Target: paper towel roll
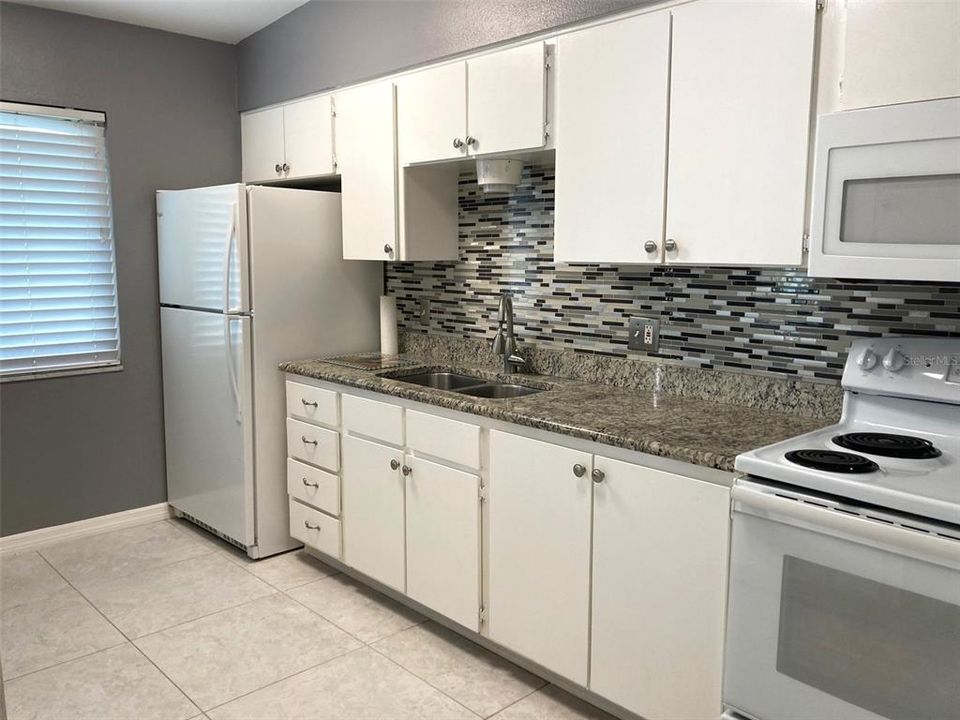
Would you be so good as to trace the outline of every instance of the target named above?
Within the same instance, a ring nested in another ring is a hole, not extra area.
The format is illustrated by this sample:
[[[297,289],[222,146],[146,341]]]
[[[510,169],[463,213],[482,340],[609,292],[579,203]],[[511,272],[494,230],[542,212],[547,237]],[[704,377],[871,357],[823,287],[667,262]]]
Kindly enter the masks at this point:
[[[396,301],[394,297],[390,296],[380,296],[380,350],[382,354],[393,355],[398,354],[398,330]]]

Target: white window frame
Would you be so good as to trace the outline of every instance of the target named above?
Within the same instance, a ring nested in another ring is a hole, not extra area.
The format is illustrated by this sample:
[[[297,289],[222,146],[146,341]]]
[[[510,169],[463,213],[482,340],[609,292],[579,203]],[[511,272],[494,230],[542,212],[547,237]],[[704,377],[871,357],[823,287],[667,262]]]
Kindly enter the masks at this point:
[[[103,162],[107,185],[106,196],[108,205],[110,254],[113,273],[113,294],[116,323],[116,334],[117,344],[116,357],[101,363],[92,364],[88,362],[72,365],[60,365],[55,367],[34,369],[0,370],[0,383],[122,371],[122,345],[120,333],[120,320],[118,272],[116,254],[116,238],[114,233],[113,212],[112,181],[109,159],[105,143]],[[83,121],[101,124],[104,129],[104,143],[106,132],[106,113],[99,112],[4,101],[0,101],[0,112],[13,113]]]

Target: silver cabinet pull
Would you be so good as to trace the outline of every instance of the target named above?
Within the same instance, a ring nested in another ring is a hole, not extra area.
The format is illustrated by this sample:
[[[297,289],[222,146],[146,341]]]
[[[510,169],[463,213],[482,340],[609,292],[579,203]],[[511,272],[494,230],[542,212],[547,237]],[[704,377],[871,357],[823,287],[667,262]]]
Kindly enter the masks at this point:
[[[393,253],[393,249],[391,245],[389,244],[385,244],[383,250],[385,254],[391,254]]]
[[[602,483],[605,477],[605,473],[599,468],[595,468],[591,473],[591,477],[594,483]]]
[[[657,243],[652,240],[647,240],[644,244],[644,250],[648,253],[652,253],[657,251],[658,247]]]
[[[400,466],[400,462],[399,461],[395,459],[391,459],[390,464],[390,468],[395,471],[396,470],[401,467]]]
[[[285,162],[282,166],[282,171],[285,173],[289,172],[290,168],[290,166],[286,163]]]
[[[282,171],[282,167],[279,163],[275,165],[275,169],[276,173],[280,174]]]
[[[579,478],[584,476],[586,469],[584,465],[578,463],[573,466],[573,472],[575,476]]]
[[[305,407],[310,406],[316,409],[318,406],[318,402],[314,401],[315,402],[309,402],[302,398],[301,397],[301,402]]]
[[[664,244],[665,249],[669,252],[674,252],[677,248],[677,242],[673,239],[667,238]]]
[[[475,137],[471,136],[468,135],[464,140],[465,144],[472,147],[475,147],[477,143],[477,139]]]
[[[314,524],[308,521],[304,521],[304,525],[306,529],[320,531],[322,527],[317,524]]]
[[[301,439],[304,444],[313,444],[311,445],[317,446],[319,441],[315,440],[308,440],[305,436],[301,436]]]
[[[464,143],[462,139],[458,138],[454,138],[453,143],[452,141],[453,146],[455,149],[459,149],[463,147]]]
[[[311,482],[305,477],[303,477],[302,480],[303,485],[309,487],[318,488],[319,486],[320,485],[316,482]]]
[[[412,468],[406,465],[402,465],[401,472],[404,477],[408,476],[412,474]]]

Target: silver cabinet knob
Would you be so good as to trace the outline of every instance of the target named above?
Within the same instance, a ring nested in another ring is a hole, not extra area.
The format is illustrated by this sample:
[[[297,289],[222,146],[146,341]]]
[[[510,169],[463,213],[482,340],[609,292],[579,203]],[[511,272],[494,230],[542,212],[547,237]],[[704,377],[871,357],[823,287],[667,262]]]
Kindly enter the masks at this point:
[[[408,476],[412,474],[412,468],[406,465],[402,465],[401,472],[404,477]]]
[[[308,521],[304,521],[304,525],[306,529],[320,531],[321,527],[317,524],[312,523]]]
[[[647,240],[644,244],[644,250],[648,253],[653,253],[657,251],[658,247],[657,243],[652,240]]]
[[[584,465],[578,463],[573,466],[573,472],[575,476],[579,478],[584,476],[586,469]]]
[[[453,143],[452,141],[453,146],[455,149],[459,149],[463,147],[464,143],[462,139],[458,138],[454,138]]]
[[[290,166],[286,163],[284,163],[281,168],[284,173],[285,173],[289,172],[290,168]]]
[[[315,402],[309,402],[301,397],[301,403],[306,407],[313,407],[315,410],[318,406],[318,402],[314,401]]]
[[[280,174],[282,171],[282,167],[279,163],[275,165],[275,169],[276,173]]]
[[[471,136],[468,135],[464,140],[465,144],[472,147],[475,147],[477,143],[477,139],[475,137]]]
[[[318,488],[319,486],[318,482],[313,482],[309,481],[306,477],[303,477],[302,480],[303,485],[309,487]]]
[[[317,446],[319,441],[315,440],[308,440],[305,436],[301,436],[301,439],[304,444],[313,444],[311,445]]]
[[[396,459],[392,459],[390,462],[390,466],[391,470],[396,470],[401,467],[400,466],[400,462]]]
[[[673,239],[669,238],[664,241],[664,248],[669,252],[674,252],[677,248],[677,242]]]
[[[383,249],[384,253],[389,255],[393,253],[393,249],[391,245],[389,244],[385,244]]]
[[[591,477],[594,483],[602,483],[605,477],[605,473],[601,470],[599,468],[595,468],[591,473]]]

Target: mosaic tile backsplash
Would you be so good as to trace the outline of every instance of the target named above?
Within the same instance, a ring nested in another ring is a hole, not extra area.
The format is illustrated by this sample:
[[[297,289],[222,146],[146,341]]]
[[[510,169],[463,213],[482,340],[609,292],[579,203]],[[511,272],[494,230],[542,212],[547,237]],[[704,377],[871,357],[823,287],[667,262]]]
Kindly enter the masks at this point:
[[[561,264],[553,263],[554,168],[529,165],[513,194],[484,195],[471,173],[460,176],[459,261],[387,264],[386,291],[397,298],[401,330],[474,338],[493,338],[499,294],[507,290],[513,294],[518,343],[590,353],[832,383],[839,383],[849,343],[857,337],[901,334],[960,336],[960,284],[810,278],[799,268],[744,268]],[[661,321],[659,352],[651,353],[627,349],[627,326],[630,316],[656,317]],[[421,325],[422,300],[430,300],[429,320]]]

